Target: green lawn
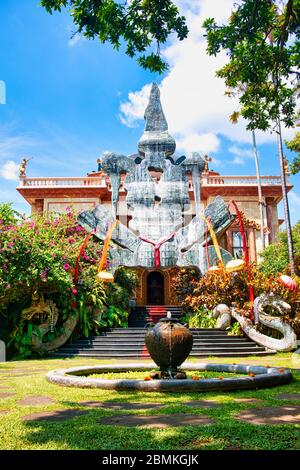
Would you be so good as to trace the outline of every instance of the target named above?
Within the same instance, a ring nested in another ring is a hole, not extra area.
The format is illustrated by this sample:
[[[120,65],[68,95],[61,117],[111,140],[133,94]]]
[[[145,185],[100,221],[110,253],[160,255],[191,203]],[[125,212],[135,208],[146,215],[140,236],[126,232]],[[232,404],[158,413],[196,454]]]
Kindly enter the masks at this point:
[[[0,394],[13,392],[17,395],[0,399],[0,449],[53,449],[144,450],[227,449],[281,449],[285,450],[300,449],[300,440],[299,425],[292,424],[278,425],[255,425],[239,421],[234,417],[239,411],[268,406],[299,405],[299,401],[282,400],[274,398],[280,393],[291,393],[300,392],[300,371],[294,371],[295,382],[285,386],[255,391],[195,393],[176,394],[172,393],[117,392],[87,389],[64,388],[47,382],[45,378],[46,371],[58,368],[105,363],[117,363],[114,361],[76,358],[61,360],[35,360],[0,363]],[[143,414],[182,413],[203,414],[214,419],[214,424],[203,426],[191,426],[156,429],[134,427],[106,426],[96,423],[101,417],[127,413]],[[211,357],[205,362],[212,362],[275,365],[300,369],[298,357],[289,353],[261,358],[220,359]],[[88,414],[62,422],[30,422],[22,421],[22,416],[37,412],[67,409],[88,409]],[[78,404],[82,401],[98,401],[105,402],[114,400],[120,402],[163,403],[168,405],[162,409],[144,410],[118,410],[106,408],[90,409]],[[32,406],[21,406],[18,401],[28,396],[44,396],[53,398],[54,404]],[[219,402],[220,407],[207,408],[187,407],[182,403],[199,399],[212,400]],[[233,400],[241,397],[261,399],[260,403],[239,403]],[[10,411],[1,415],[1,411]]]

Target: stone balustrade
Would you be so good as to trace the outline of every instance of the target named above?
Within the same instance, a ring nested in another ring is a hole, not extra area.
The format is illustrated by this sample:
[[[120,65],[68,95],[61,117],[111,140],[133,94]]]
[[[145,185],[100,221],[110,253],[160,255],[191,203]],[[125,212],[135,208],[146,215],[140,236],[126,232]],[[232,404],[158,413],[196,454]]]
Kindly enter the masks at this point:
[[[234,176],[212,175],[206,175],[208,176],[202,175],[202,185],[205,186],[213,186],[211,185],[218,186],[231,185],[238,186],[253,186],[253,185],[257,186],[258,182],[256,176]],[[261,176],[261,185],[266,186],[281,185],[281,176]],[[288,185],[290,183],[287,181]]]
[[[45,177],[27,178],[29,177],[20,178],[19,187],[24,188],[34,188],[73,187],[96,187],[103,188],[107,187],[105,175],[100,177]]]
[[[110,192],[111,188],[107,177],[104,175],[99,177],[32,177],[26,177],[20,178],[19,188],[56,188],[66,187],[81,188],[88,187],[107,188]],[[216,186],[257,186],[257,180],[256,176],[240,176],[206,175],[202,175],[201,180],[201,184],[203,187]],[[261,176],[261,182],[262,186],[281,186],[281,176]],[[120,187],[120,191],[124,191],[123,182],[122,180]],[[189,189],[193,190],[192,181],[189,181]],[[286,184],[290,185],[288,179]]]

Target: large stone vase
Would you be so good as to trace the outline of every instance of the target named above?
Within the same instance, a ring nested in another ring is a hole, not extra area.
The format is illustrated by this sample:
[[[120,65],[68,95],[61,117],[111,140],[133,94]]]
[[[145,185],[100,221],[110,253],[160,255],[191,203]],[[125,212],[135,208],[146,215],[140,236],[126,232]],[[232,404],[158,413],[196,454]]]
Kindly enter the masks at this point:
[[[188,329],[174,319],[167,318],[163,318],[152,328],[148,330],[145,336],[145,342],[150,355],[154,362],[159,366],[161,371],[174,371],[183,363],[190,353],[193,343],[193,335]]]

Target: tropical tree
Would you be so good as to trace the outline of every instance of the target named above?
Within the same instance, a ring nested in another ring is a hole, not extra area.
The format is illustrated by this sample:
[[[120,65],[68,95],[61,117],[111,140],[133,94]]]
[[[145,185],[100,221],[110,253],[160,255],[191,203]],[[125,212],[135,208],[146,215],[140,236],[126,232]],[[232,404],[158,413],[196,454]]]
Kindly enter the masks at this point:
[[[294,273],[294,265],[293,244],[289,210],[287,195],[281,127],[282,122],[288,127],[294,126],[296,117],[296,99],[298,91],[299,66],[300,62],[300,0],[292,0],[282,1],[282,11],[274,0],[244,0],[236,5],[227,24],[218,25],[213,18],[206,19],[203,25],[206,31],[207,41],[207,51],[209,55],[215,55],[225,50],[229,58],[228,63],[217,72],[217,76],[224,78],[226,84],[230,90],[238,90],[239,96],[240,109],[233,112],[231,116],[231,121],[236,121],[240,114],[248,121],[247,130],[259,129],[264,131],[273,129],[275,122],[277,135],[281,175],[283,200],[287,233],[290,270]]]
[[[160,52],[160,45],[165,43],[170,33],[175,33],[180,41],[187,37],[188,31],[184,17],[179,14],[177,6],[170,0],[134,0],[121,2],[113,0],[42,0],[41,4],[51,15],[53,11],[60,11],[65,7],[69,8],[72,17],[77,29],[74,34],[80,34],[89,39],[98,38],[102,43],[109,42],[117,51],[123,42],[126,46],[125,53],[131,57],[138,56],[138,62],[142,67],[151,71],[160,73],[167,69],[167,64],[162,58]]]
[[[260,254],[262,261],[259,266],[260,271],[264,273],[267,276],[274,276],[279,274],[284,273],[288,270],[289,257],[288,256],[288,247],[287,236],[286,232],[282,231],[277,235],[276,241],[264,249]],[[300,277],[300,220],[295,225],[292,230],[295,249],[295,274]]]
[[[288,141],[285,142],[287,147],[292,151],[296,152],[298,154],[294,159],[290,167],[292,174],[297,174],[300,170],[300,132],[297,132],[295,136],[292,140]]]

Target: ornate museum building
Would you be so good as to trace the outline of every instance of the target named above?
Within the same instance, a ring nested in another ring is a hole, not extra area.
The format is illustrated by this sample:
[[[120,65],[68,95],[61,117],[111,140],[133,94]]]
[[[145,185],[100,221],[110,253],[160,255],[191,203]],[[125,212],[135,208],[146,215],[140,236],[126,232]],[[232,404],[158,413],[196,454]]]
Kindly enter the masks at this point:
[[[113,182],[103,168],[102,159],[98,159],[98,169],[83,177],[31,177],[26,174],[26,158],[20,166],[20,180],[17,190],[31,206],[32,212],[64,212],[68,206],[79,212],[91,210],[100,204],[116,213],[117,218],[123,226],[129,227],[132,219],[132,209],[128,206],[125,175],[121,170],[119,177],[117,202],[112,200],[113,188]],[[189,201],[182,210],[183,226],[187,226],[195,216],[197,211],[197,195],[195,200],[195,183],[200,194],[201,213],[218,195],[227,203],[233,198],[242,214],[246,232],[249,251],[251,261],[257,260],[262,244],[260,226],[260,215],[257,180],[256,176],[225,176],[209,169],[209,158],[204,156],[204,168],[199,172],[197,183],[194,175],[187,173],[186,179]],[[170,286],[170,281],[174,268],[140,267],[139,271],[140,275],[140,286],[137,293],[137,305],[176,305]],[[261,176],[264,219],[263,228],[266,246],[272,242],[282,221],[278,217],[277,207],[282,198],[281,181],[280,176],[268,176]],[[242,243],[238,225],[235,220],[224,233],[220,235],[219,242],[221,246],[235,257],[240,257],[242,253]],[[148,168],[151,182],[157,187],[162,183],[166,175],[154,168]],[[159,138],[171,138],[164,128],[164,132],[155,131]],[[165,119],[159,102],[155,110],[161,114],[161,119]],[[160,197],[155,197],[152,204],[160,204]],[[131,156],[136,162],[140,157],[138,153]],[[193,153],[192,159],[201,159],[200,155]],[[182,164],[177,160],[171,162],[174,166]],[[287,176],[288,191],[292,188]],[[147,132],[147,127],[143,137],[143,145]]]

